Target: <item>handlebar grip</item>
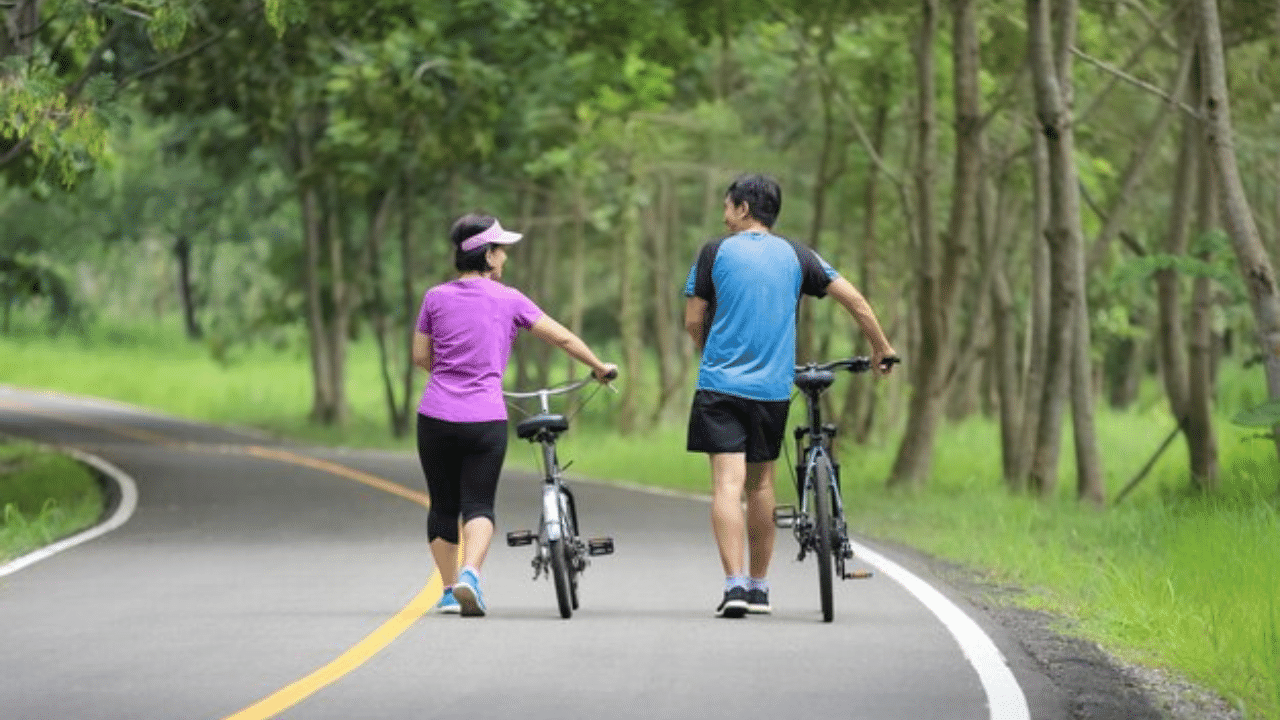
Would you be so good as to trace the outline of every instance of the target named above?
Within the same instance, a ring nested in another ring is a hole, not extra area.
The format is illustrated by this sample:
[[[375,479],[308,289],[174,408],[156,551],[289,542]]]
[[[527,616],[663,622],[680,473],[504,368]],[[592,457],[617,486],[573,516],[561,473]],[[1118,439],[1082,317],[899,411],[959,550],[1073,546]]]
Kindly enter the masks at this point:
[[[881,368],[886,370],[895,364],[900,364],[902,359],[898,356],[887,356],[881,360]]]
[[[617,379],[618,375],[618,369],[611,369],[602,379],[606,381],[611,381]]]

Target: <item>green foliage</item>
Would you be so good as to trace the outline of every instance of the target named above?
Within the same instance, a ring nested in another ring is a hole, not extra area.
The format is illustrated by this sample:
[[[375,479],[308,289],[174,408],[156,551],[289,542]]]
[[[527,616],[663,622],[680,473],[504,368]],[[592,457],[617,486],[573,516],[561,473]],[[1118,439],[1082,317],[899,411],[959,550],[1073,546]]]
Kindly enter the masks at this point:
[[[289,25],[304,21],[307,16],[307,5],[304,0],[264,0],[265,13],[269,24],[276,32],[278,36],[282,36]]]
[[[1249,408],[1238,413],[1231,419],[1233,423],[1242,427],[1253,427],[1268,428],[1280,425],[1280,400],[1272,399],[1257,406]]]
[[[1175,256],[1164,253],[1150,253],[1139,258],[1128,260],[1117,267],[1112,276],[1112,286],[1118,289],[1130,285],[1148,282],[1158,271],[1171,270],[1185,278],[1205,277],[1215,281],[1229,292],[1234,302],[1244,302],[1247,298],[1247,291],[1239,274],[1235,271],[1234,258],[1228,237],[1221,230],[1197,235],[1187,255]],[[1209,260],[1199,259],[1201,255],[1208,256]]]
[[[171,51],[179,47],[192,20],[190,9],[186,3],[179,0],[159,0],[152,9],[150,21],[147,25],[148,34],[154,45],[159,51]]]

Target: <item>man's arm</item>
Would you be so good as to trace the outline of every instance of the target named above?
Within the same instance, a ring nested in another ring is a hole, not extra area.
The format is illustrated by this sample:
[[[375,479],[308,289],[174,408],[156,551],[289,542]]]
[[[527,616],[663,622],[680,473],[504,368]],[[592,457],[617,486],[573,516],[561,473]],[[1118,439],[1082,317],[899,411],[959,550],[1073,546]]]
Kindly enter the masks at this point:
[[[694,296],[689,296],[686,302],[684,326],[693,340],[698,352],[702,352],[706,336],[705,320],[709,304],[707,300]]]
[[[881,364],[884,358],[896,355],[873,310],[862,294],[844,278],[840,277],[832,281],[826,289],[828,294],[843,306],[856,321],[872,349],[872,365],[886,374],[892,366],[885,367]]]

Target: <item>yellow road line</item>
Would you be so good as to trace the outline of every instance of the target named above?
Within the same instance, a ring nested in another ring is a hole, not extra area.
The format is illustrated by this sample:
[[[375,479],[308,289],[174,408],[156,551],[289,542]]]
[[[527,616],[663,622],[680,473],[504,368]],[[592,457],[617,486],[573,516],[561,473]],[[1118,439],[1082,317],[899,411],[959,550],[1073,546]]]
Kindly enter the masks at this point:
[[[434,572],[427,584],[414,599],[394,616],[336,659],[307,676],[279,690],[255,704],[228,716],[223,720],[260,720],[273,717],[305,699],[354,670],[387,646],[434,606],[442,593],[442,582],[438,572]]]
[[[334,474],[398,496],[429,508],[429,496],[423,492],[409,489],[401,485],[384,479],[340,464],[314,458],[287,451],[257,446],[245,446],[241,452],[247,455],[294,464]]]
[[[224,719],[229,720],[266,720],[286,710],[350,673],[385,648],[432,608],[442,595],[443,585],[439,570],[435,569],[424,588],[399,612],[337,658],[319,669]],[[429,509],[430,503],[427,494],[343,465],[286,451],[258,446],[209,446],[183,442],[143,430],[102,424],[71,418],[39,408],[0,400],[0,406],[14,408],[80,426],[168,447],[180,447],[195,451],[214,450],[231,454],[239,454],[293,464],[333,474],[403,498]],[[464,548],[460,545],[459,554],[460,559]]]

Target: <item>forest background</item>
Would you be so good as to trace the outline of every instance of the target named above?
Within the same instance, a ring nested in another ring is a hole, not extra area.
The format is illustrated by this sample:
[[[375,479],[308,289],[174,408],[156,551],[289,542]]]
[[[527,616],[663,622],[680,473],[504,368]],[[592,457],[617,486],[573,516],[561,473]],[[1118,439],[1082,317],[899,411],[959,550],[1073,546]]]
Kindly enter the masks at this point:
[[[1279,584],[1280,308],[1274,269],[1280,247],[1280,2],[1197,0],[594,1],[424,0],[305,3],[295,0],[0,1],[0,382],[75,390],[323,442],[407,447],[420,385],[406,355],[422,291],[454,274],[446,229],[456,215],[481,207],[523,233],[505,278],[623,367],[620,395],[582,413],[582,471],[632,481],[699,488],[706,469],[679,449],[697,359],[681,325],[681,286],[698,246],[721,233],[720,206],[727,183],[742,170],[772,173],[785,189],[779,232],[814,247],[868,296],[905,362],[887,381],[841,381],[826,408],[843,427],[847,493],[861,529],[973,565],[1033,591],[1028,602],[1052,607],[1125,658],[1186,673],[1259,718],[1280,714]],[[803,304],[798,358],[825,359],[861,351],[854,326],[829,301]],[[571,373],[568,361],[522,339],[508,379],[516,388],[546,383]]]

